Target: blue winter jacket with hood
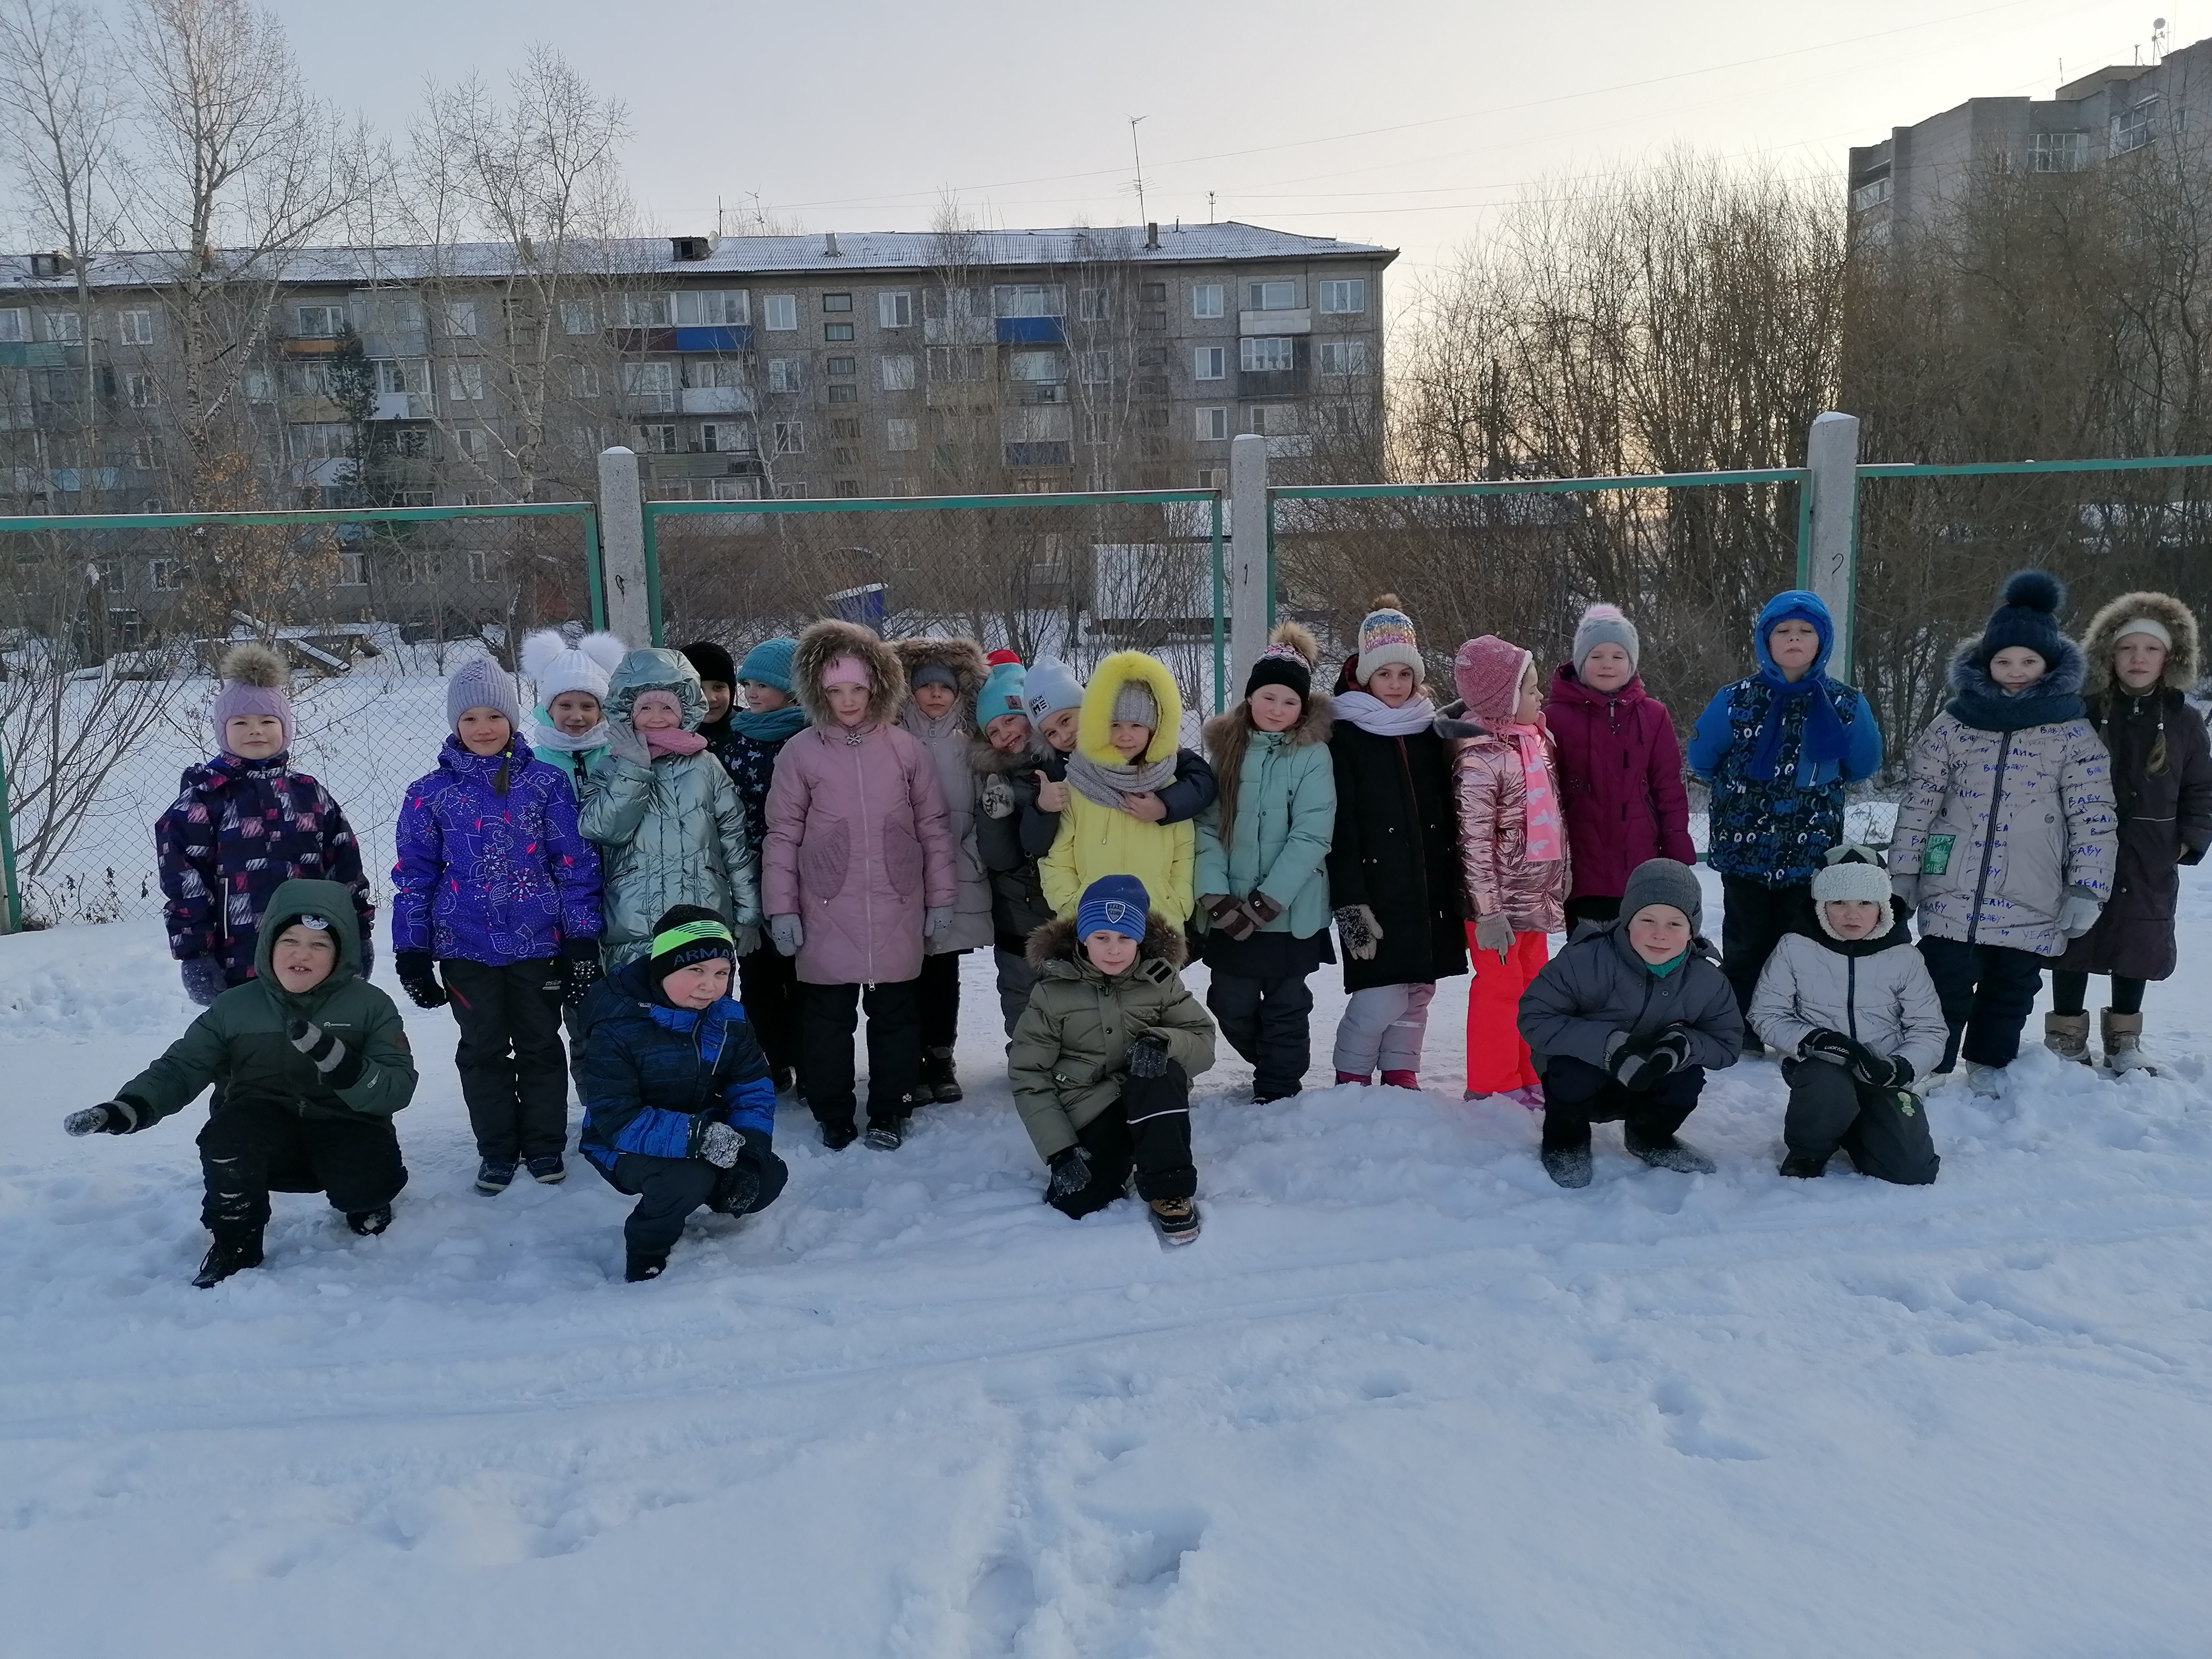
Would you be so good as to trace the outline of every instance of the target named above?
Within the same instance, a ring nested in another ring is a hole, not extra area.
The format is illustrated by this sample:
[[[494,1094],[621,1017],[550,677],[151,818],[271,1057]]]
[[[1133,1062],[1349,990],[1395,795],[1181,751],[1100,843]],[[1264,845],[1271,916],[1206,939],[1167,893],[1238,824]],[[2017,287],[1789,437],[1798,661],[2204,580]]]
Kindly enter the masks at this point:
[[[725,1121],[744,1136],[746,1153],[764,1163],[772,1152],[775,1095],[769,1068],[742,1005],[724,997],[701,1012],[673,1008],[654,1000],[649,960],[637,960],[595,985],[581,1008],[580,1039],[585,1054],[579,1086],[586,1110],[579,1147],[601,1168],[611,1171],[621,1152],[672,1158],[696,1157],[700,1136],[710,1122]]]
[[[1758,672],[1719,690],[1697,720],[1686,758],[1690,771],[1711,787],[1706,862],[1720,873],[1778,888],[1805,883],[1824,865],[1826,852],[1842,841],[1844,786],[1872,775],[1883,763],[1882,741],[1871,709],[1859,692],[1825,673],[1834,643],[1833,621],[1820,599],[1808,591],[1794,590],[1778,594],[1763,607],[1753,630]],[[1769,709],[1788,682],[1771,657],[1767,638],[1774,627],[1794,615],[1812,623],[1819,636],[1819,651],[1805,678],[1818,684],[1810,694],[1786,697],[1772,777],[1762,780],[1750,775]],[[1806,730],[1814,697],[1825,694],[1842,726],[1843,753],[1821,759],[1810,752]]]

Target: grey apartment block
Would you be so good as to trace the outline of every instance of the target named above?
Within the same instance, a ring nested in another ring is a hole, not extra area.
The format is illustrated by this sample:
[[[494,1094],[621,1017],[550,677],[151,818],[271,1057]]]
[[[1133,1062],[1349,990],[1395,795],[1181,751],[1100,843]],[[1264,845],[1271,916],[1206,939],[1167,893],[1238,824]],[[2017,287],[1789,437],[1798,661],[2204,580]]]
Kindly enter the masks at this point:
[[[2021,97],[1976,98],[1909,126],[1893,128],[1889,139],[1850,150],[1849,183],[1851,234],[1860,246],[1877,246],[1917,230],[1936,228],[1978,179],[1992,173],[2055,174],[2088,170],[2155,143],[2212,140],[2212,39],[2170,52],[2154,64],[2109,66],[2069,80],[2047,100]]]

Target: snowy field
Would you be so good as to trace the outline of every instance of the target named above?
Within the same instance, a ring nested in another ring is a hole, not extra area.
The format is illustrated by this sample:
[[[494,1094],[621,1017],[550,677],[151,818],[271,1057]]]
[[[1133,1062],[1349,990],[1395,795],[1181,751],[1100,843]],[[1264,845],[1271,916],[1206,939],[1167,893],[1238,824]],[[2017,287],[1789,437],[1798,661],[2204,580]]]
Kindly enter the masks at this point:
[[[821,1152],[803,1122],[784,1126],[789,1192],[763,1217],[693,1227],[661,1281],[621,1283],[620,1199],[579,1162],[567,1186],[477,1197],[446,1012],[408,1012],[426,1082],[400,1126],[413,1177],[387,1237],[356,1240],[317,1198],[279,1198],[267,1268],[199,1292],[196,1109],[136,1139],[68,1141],[59,1114],[103,1098],[189,1018],[153,923],[0,939],[0,1646],[9,1659],[728,1653],[787,1656],[1967,1656],[2148,1659],[2205,1655],[2212,1601],[2212,1024],[2206,878],[2189,874],[2185,976],[2151,989],[2148,1041],[2168,1075],[2111,1084],[2030,1052],[2014,1098],[1988,1107],[1945,1088],[1930,1105],[1945,1169],[1932,1189],[1778,1179],[1781,1083],[1766,1062],[1722,1074],[1685,1132],[1719,1158],[1718,1176],[1689,1178],[1632,1165],[1604,1127],[1594,1187],[1564,1194],[1541,1175],[1529,1115],[1498,1102],[1462,1103],[1455,1068],[1466,980],[1439,995],[1423,1094],[1318,1087],[1293,1104],[1251,1108],[1233,1060],[1202,1080],[1195,1121],[1206,1237],[1170,1256],[1130,1204],[1079,1224],[1050,1212],[996,1061],[986,957],[969,957],[965,1103],[925,1113],[902,1152]],[[1322,994],[1318,1062],[1341,998]]]

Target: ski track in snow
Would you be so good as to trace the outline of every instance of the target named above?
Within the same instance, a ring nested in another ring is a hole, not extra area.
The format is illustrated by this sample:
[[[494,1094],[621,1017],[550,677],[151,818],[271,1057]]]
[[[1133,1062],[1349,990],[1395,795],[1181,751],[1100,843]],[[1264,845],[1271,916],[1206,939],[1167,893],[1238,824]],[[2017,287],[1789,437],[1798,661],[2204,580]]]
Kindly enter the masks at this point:
[[[1777,1178],[1782,1085],[1771,1062],[1719,1073],[1686,1132],[1721,1163],[1711,1178],[1644,1170],[1600,1127],[1596,1182],[1566,1194],[1541,1175],[1528,1113],[1457,1097],[1465,979],[1439,994],[1421,1092],[1328,1088],[1258,1109],[1233,1055],[1201,1080],[1194,1121],[1206,1237],[1170,1254],[1131,1203],[1075,1224],[1050,1212],[1004,1079],[987,955],[967,960],[962,1103],[926,1109],[901,1152],[822,1152],[804,1121],[781,1125],[791,1186],[763,1216],[693,1224],[662,1280],[620,1283],[622,1198],[575,1157],[566,1185],[477,1197],[446,1012],[407,1010],[425,1083],[399,1122],[412,1178],[385,1237],[356,1240],[319,1198],[279,1195],[265,1269],[198,1292],[198,1107],[131,1139],[66,1140],[60,1112],[102,1098],[190,1019],[155,926],[137,922],[0,939],[0,1654],[603,1655],[679,1642],[775,1654],[945,1656],[1778,1655],[2203,1656],[2212,1480],[2212,1031],[2192,947],[2212,909],[2186,879],[2183,975],[2150,991],[2148,1040],[2168,1074],[2111,1083],[2029,1051],[2014,1097],[1991,1105],[1947,1086],[1930,1103],[1945,1169],[1932,1189]],[[1316,1083],[1342,996],[1324,969],[1315,1022]]]

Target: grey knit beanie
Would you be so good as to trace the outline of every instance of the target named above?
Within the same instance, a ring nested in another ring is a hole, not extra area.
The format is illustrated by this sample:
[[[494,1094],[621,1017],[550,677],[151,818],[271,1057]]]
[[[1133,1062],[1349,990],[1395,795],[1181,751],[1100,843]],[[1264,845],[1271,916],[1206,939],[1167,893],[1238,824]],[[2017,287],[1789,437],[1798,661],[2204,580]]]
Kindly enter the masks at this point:
[[[1126,680],[1116,689],[1111,707],[1110,718],[1113,721],[1128,721],[1140,724],[1157,732],[1160,718],[1158,703],[1151,690],[1142,681]]]
[[[459,666],[449,678],[447,702],[449,727],[457,729],[460,716],[471,708],[489,708],[504,715],[518,735],[524,723],[514,679],[495,661],[488,657],[471,659]]]
[[[1640,642],[1638,632],[1619,608],[1607,603],[1589,605],[1578,623],[1573,639],[1571,659],[1577,678],[1582,677],[1589,652],[1601,643],[1618,645],[1626,653],[1632,674],[1638,671],[1640,660]]]
[[[1702,892],[1697,876],[1690,867],[1671,859],[1656,858],[1638,865],[1626,880],[1619,913],[1624,920],[1632,919],[1643,908],[1655,904],[1668,905],[1682,912],[1687,918],[1693,933],[1702,933]]]

